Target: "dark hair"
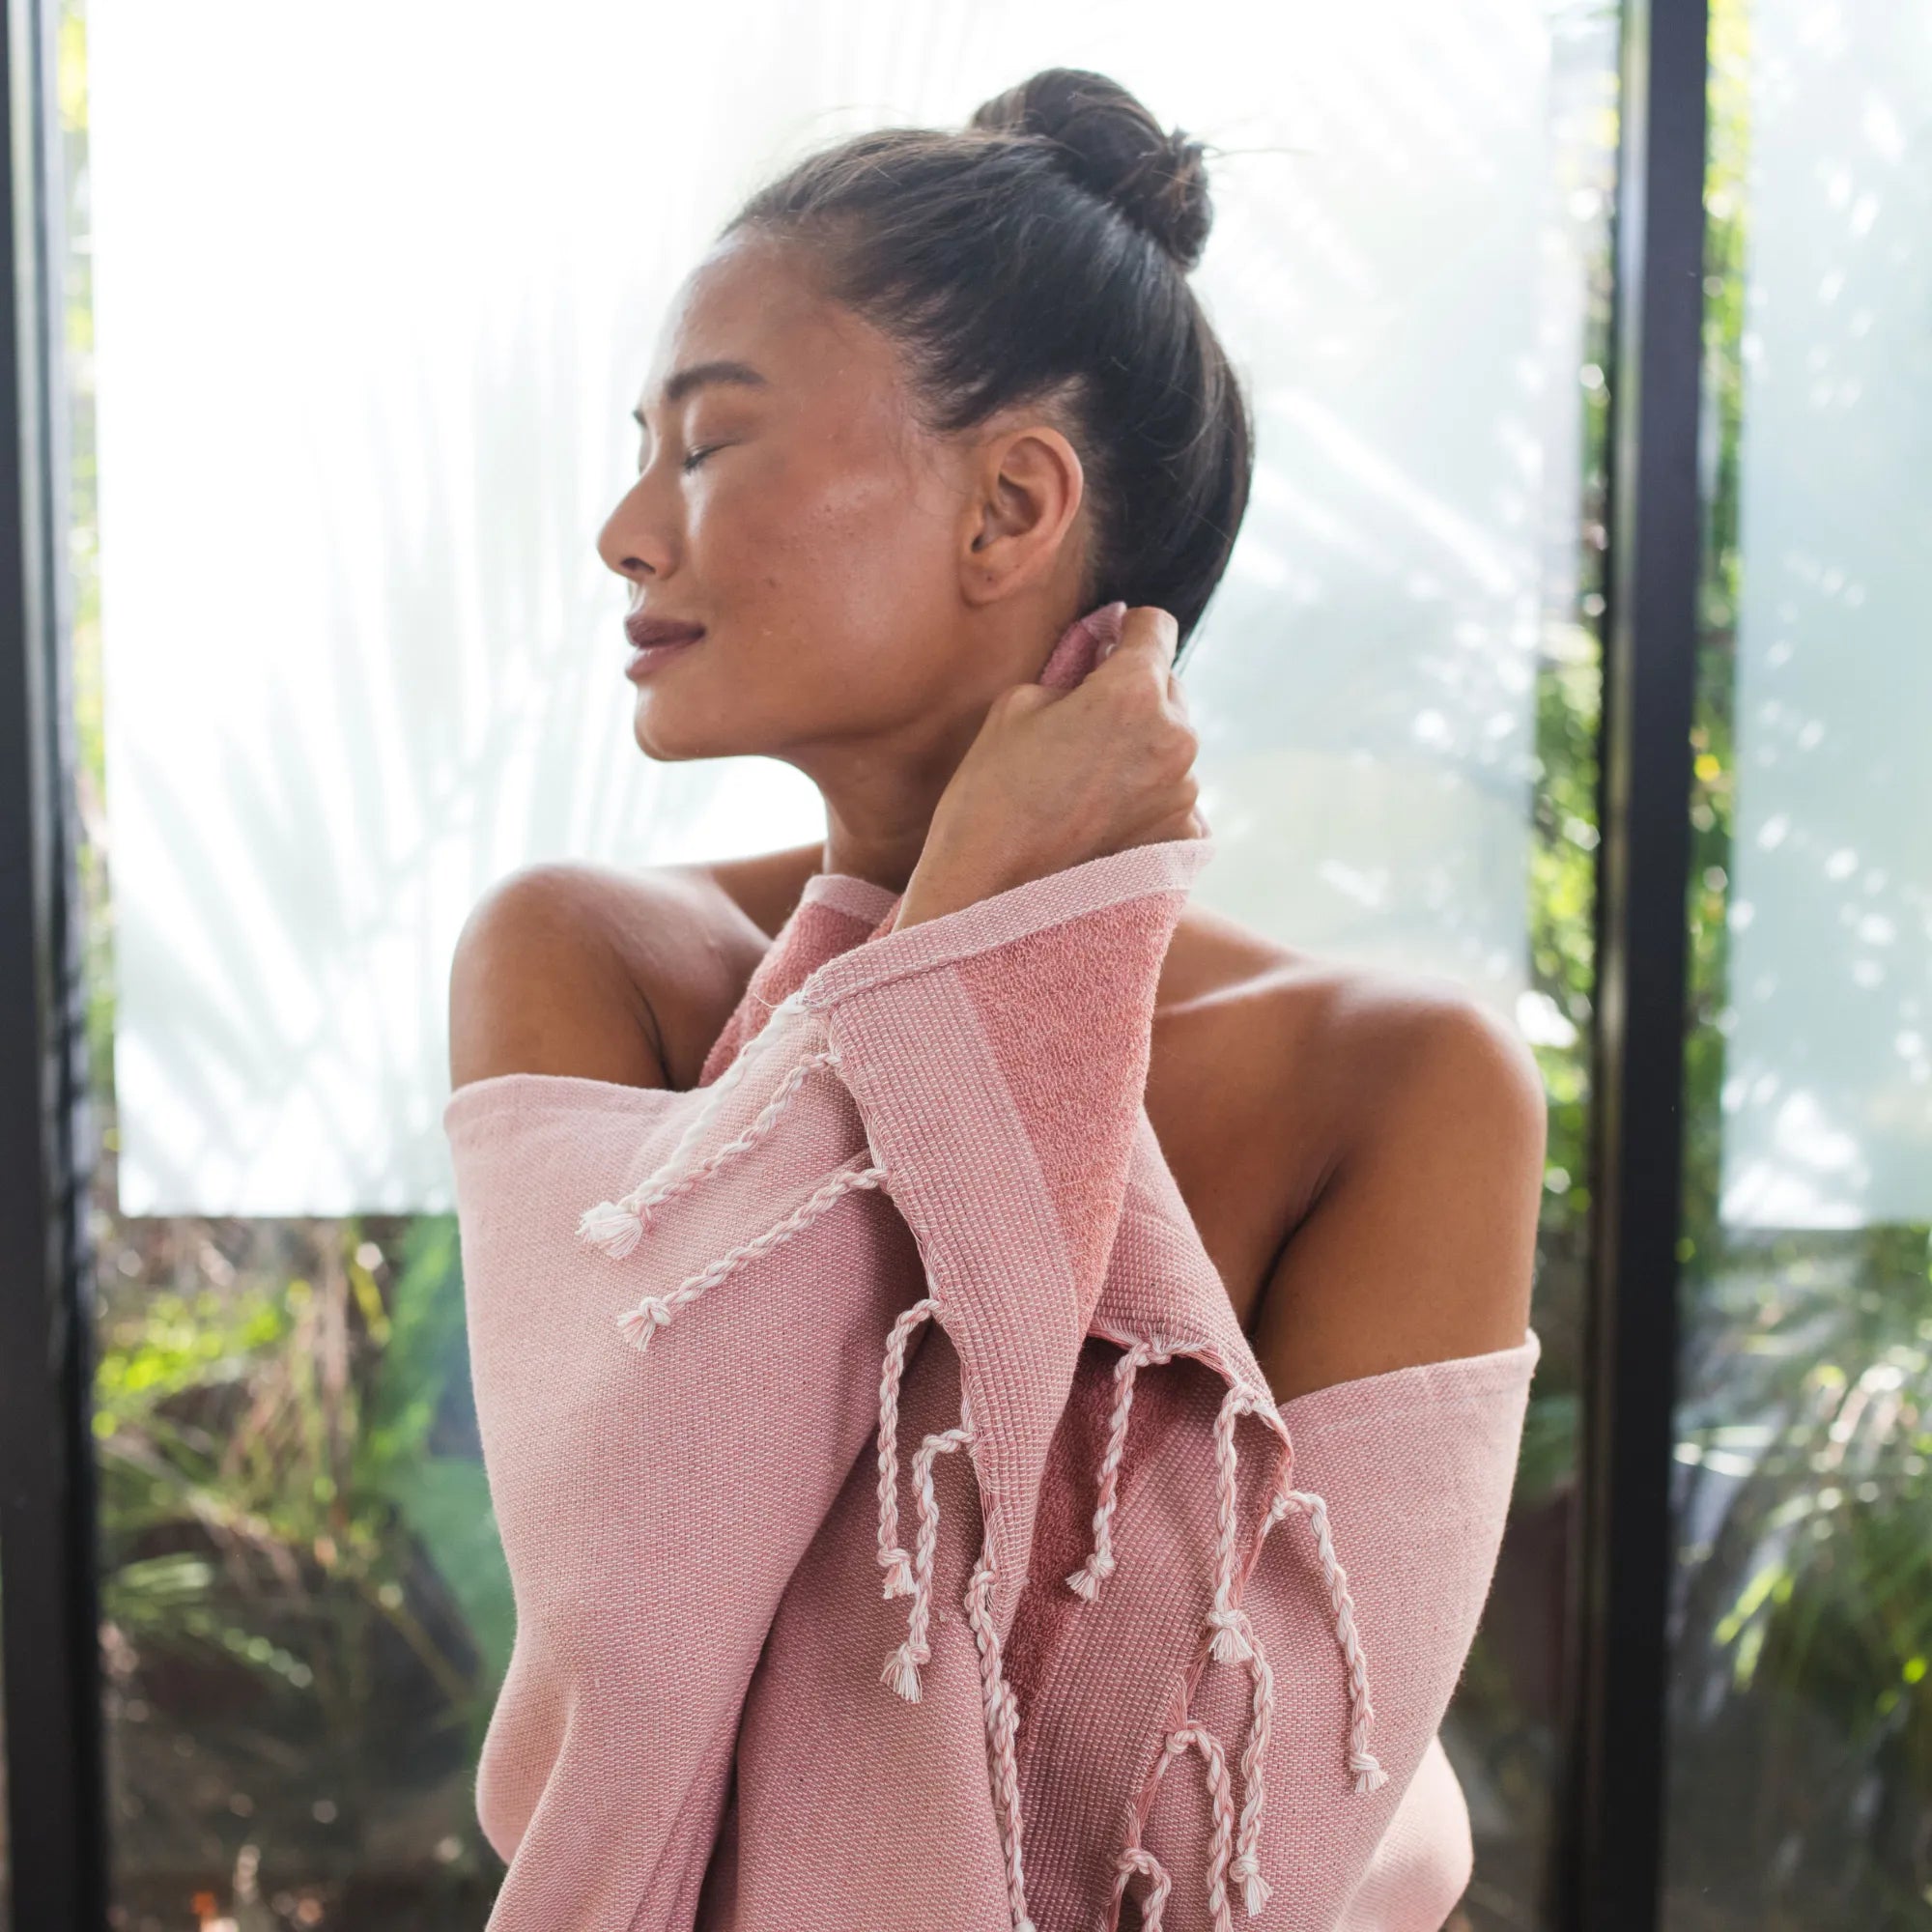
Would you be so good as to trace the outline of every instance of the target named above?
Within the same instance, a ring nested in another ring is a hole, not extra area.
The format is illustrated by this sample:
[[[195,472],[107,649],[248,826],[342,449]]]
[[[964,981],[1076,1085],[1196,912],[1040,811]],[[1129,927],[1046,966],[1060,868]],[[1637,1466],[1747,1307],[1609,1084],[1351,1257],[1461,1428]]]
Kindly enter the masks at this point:
[[[750,198],[722,233],[749,227],[805,242],[819,286],[895,340],[907,355],[918,416],[933,434],[966,430],[1008,405],[1059,402],[1087,475],[1094,542],[1084,611],[1117,599],[1169,610],[1185,646],[1223,573],[1248,498],[1253,465],[1250,416],[1239,383],[1186,276],[1201,259],[1212,219],[1201,142],[1163,129],[1135,98],[1108,77],[1083,70],[1053,67],[985,102],[958,131],[895,128],[867,132],[810,155]]]

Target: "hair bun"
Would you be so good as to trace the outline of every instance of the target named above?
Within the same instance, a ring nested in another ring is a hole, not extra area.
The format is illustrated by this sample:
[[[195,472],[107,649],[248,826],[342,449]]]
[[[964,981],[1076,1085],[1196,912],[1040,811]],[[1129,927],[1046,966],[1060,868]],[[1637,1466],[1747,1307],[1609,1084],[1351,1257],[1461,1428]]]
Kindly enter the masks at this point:
[[[1202,257],[1213,217],[1201,144],[1177,128],[1170,135],[1135,96],[1109,77],[1084,69],[1049,68],[984,102],[968,122],[972,128],[1043,137],[1054,144],[1059,164],[1079,185],[1110,203],[1161,246],[1184,270],[1193,270]]]

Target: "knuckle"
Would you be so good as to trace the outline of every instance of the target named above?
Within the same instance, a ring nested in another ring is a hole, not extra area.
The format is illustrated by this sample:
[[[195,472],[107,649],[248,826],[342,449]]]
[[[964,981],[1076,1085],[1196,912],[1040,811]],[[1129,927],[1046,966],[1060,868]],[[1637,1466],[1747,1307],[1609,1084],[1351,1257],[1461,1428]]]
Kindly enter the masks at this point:
[[[1179,749],[1165,745],[1151,763],[1150,775],[1156,786],[1164,793],[1171,793],[1192,782],[1193,764],[1191,756],[1183,755]]]

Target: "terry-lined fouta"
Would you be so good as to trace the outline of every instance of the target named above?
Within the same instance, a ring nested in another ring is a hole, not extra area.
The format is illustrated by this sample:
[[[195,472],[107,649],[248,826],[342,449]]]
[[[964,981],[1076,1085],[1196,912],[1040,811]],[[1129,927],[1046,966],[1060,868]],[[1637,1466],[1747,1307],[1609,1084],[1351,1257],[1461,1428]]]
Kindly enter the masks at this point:
[[[1131,847],[895,933],[896,894],[842,873],[811,876],[689,1093],[515,1072],[462,1087],[447,1101],[474,1382],[487,1470],[516,1595],[517,1641],[477,1770],[478,1820],[507,1867],[490,1932],[1437,1932],[1470,1874],[1468,1816],[1436,1734],[1492,1577],[1537,1345],[1390,1373],[1275,1405],[1142,1105],[1159,968],[1193,878],[1214,850],[1207,838]],[[1116,604],[1068,630],[1041,681],[1077,683],[1124,611]]]

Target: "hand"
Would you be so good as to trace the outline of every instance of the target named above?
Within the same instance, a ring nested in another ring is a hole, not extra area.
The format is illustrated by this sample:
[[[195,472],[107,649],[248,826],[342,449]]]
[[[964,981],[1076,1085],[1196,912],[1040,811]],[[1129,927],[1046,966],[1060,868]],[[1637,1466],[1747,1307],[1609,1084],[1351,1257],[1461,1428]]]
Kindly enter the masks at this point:
[[[1067,692],[1026,681],[996,696],[978,734],[940,797],[893,929],[902,928],[1087,860],[1146,844],[1206,835],[1192,769],[1199,746],[1173,666],[1179,628],[1171,613],[1150,605],[1125,611],[1120,643]]]

